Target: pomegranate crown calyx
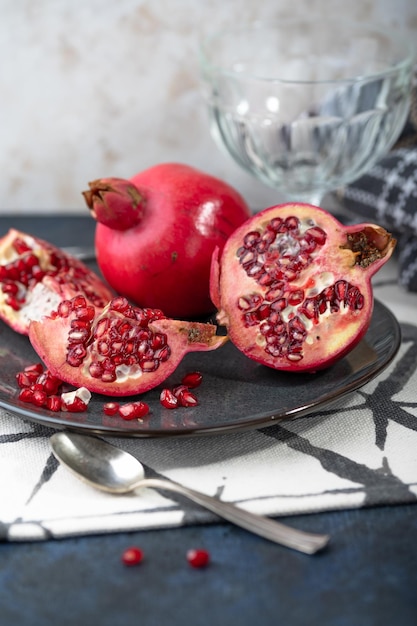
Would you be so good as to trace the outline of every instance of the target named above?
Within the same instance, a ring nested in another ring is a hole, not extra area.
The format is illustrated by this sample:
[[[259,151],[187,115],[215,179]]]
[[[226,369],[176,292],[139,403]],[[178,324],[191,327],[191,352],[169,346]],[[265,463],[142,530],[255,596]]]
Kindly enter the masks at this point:
[[[87,205],[93,216],[97,221],[114,230],[127,230],[139,224],[142,219],[145,203],[145,199],[143,195],[135,185],[128,180],[113,177],[100,179],[95,180],[89,183],[89,190],[82,192]]]

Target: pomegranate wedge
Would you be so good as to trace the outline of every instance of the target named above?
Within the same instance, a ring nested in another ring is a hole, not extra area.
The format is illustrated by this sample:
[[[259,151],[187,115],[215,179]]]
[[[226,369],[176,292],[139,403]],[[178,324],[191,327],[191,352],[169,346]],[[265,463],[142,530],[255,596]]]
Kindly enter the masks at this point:
[[[111,300],[103,310],[97,310],[81,295],[70,300],[61,302],[57,310],[40,322],[35,321],[30,324],[29,337],[34,348],[52,374],[76,387],[85,387],[92,392],[113,396],[124,396],[142,393],[164,381],[176,368],[187,352],[215,350],[226,342],[228,337],[216,335],[217,326],[209,324],[167,319],[159,309],[143,309],[131,306],[125,298],[120,296]]]
[[[44,240],[32,236],[11,228],[8,233],[0,241],[0,317],[18,333],[27,334],[30,321],[39,319],[53,310],[61,300],[70,298],[81,292],[95,307],[104,307],[114,294],[85,264]]]
[[[372,277],[392,255],[396,242],[386,230],[374,224],[362,224],[346,227],[326,211],[312,205],[291,203],[275,206],[258,213],[235,231],[228,240],[221,255],[218,251],[213,256],[211,275],[211,297],[218,310],[218,322],[226,326],[231,340],[247,357],[276,369],[294,371],[313,371],[327,367],[345,355],[359,342],[369,327],[373,308]]]

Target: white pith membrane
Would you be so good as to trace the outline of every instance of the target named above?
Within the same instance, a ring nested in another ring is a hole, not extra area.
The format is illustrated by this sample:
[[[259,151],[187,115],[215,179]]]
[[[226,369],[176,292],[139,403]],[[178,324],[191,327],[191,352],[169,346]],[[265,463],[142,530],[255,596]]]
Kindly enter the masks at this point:
[[[68,406],[74,403],[75,400],[78,399],[80,400],[87,406],[91,398],[91,394],[89,390],[85,387],[81,387],[77,389],[72,391],[61,393],[61,399],[64,404]]]
[[[25,303],[17,313],[24,324],[29,324],[30,321],[40,321],[45,315],[49,315],[54,310],[55,310],[61,300],[60,296],[45,285],[45,284],[41,282],[36,284],[32,291],[27,291]]]

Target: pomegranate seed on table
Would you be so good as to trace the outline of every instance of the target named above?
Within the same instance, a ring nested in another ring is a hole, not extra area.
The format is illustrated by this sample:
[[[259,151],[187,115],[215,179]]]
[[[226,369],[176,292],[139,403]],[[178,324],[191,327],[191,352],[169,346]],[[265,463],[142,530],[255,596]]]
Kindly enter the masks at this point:
[[[134,546],[126,549],[122,554],[121,558],[123,563],[128,566],[132,566],[137,565],[143,561],[144,556],[143,552],[139,547]]]
[[[209,564],[210,560],[210,555],[208,551],[204,549],[191,549],[187,551],[186,556],[188,562],[192,567],[197,568],[201,568],[205,567]]]

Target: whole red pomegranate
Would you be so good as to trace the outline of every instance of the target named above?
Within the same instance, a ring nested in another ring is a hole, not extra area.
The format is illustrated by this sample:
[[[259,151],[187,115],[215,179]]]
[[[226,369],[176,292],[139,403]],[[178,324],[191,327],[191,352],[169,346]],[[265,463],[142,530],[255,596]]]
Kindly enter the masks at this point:
[[[98,310],[80,295],[60,303],[57,310],[40,322],[30,322],[29,338],[35,350],[46,366],[50,374],[77,387],[86,387],[89,391],[114,396],[124,396],[142,393],[156,386],[167,378],[173,372],[187,352],[213,350],[224,344],[228,337],[216,335],[217,326],[210,324],[167,319],[160,310],[135,308],[122,296],[112,299],[104,309]]]
[[[14,229],[10,230],[0,241],[0,317],[17,332],[27,335],[29,323],[33,319],[38,320],[53,310],[61,300],[72,297],[81,292],[91,303],[98,307],[103,307],[115,295],[102,281],[99,277],[80,261],[45,241]]]
[[[103,275],[116,292],[127,297],[133,303],[143,307],[161,308],[169,317],[184,318],[200,317],[214,311],[209,294],[209,283],[211,256],[216,247],[222,248],[229,235],[250,216],[250,210],[243,198],[229,184],[186,165],[166,162],[136,174],[129,180],[106,178],[89,183],[90,189],[83,193],[88,206],[97,222],[95,241],[98,264]]]
[[[345,227],[325,210],[306,204],[284,204],[269,208],[257,214],[241,226],[231,235],[220,256],[218,251],[213,256],[211,283],[212,298],[218,309],[218,322],[226,326],[231,340],[248,357],[275,369],[297,371],[314,371],[328,366],[348,353],[364,335],[370,323],[373,307],[371,278],[391,256],[396,243],[389,233],[377,225],[363,224]]]

